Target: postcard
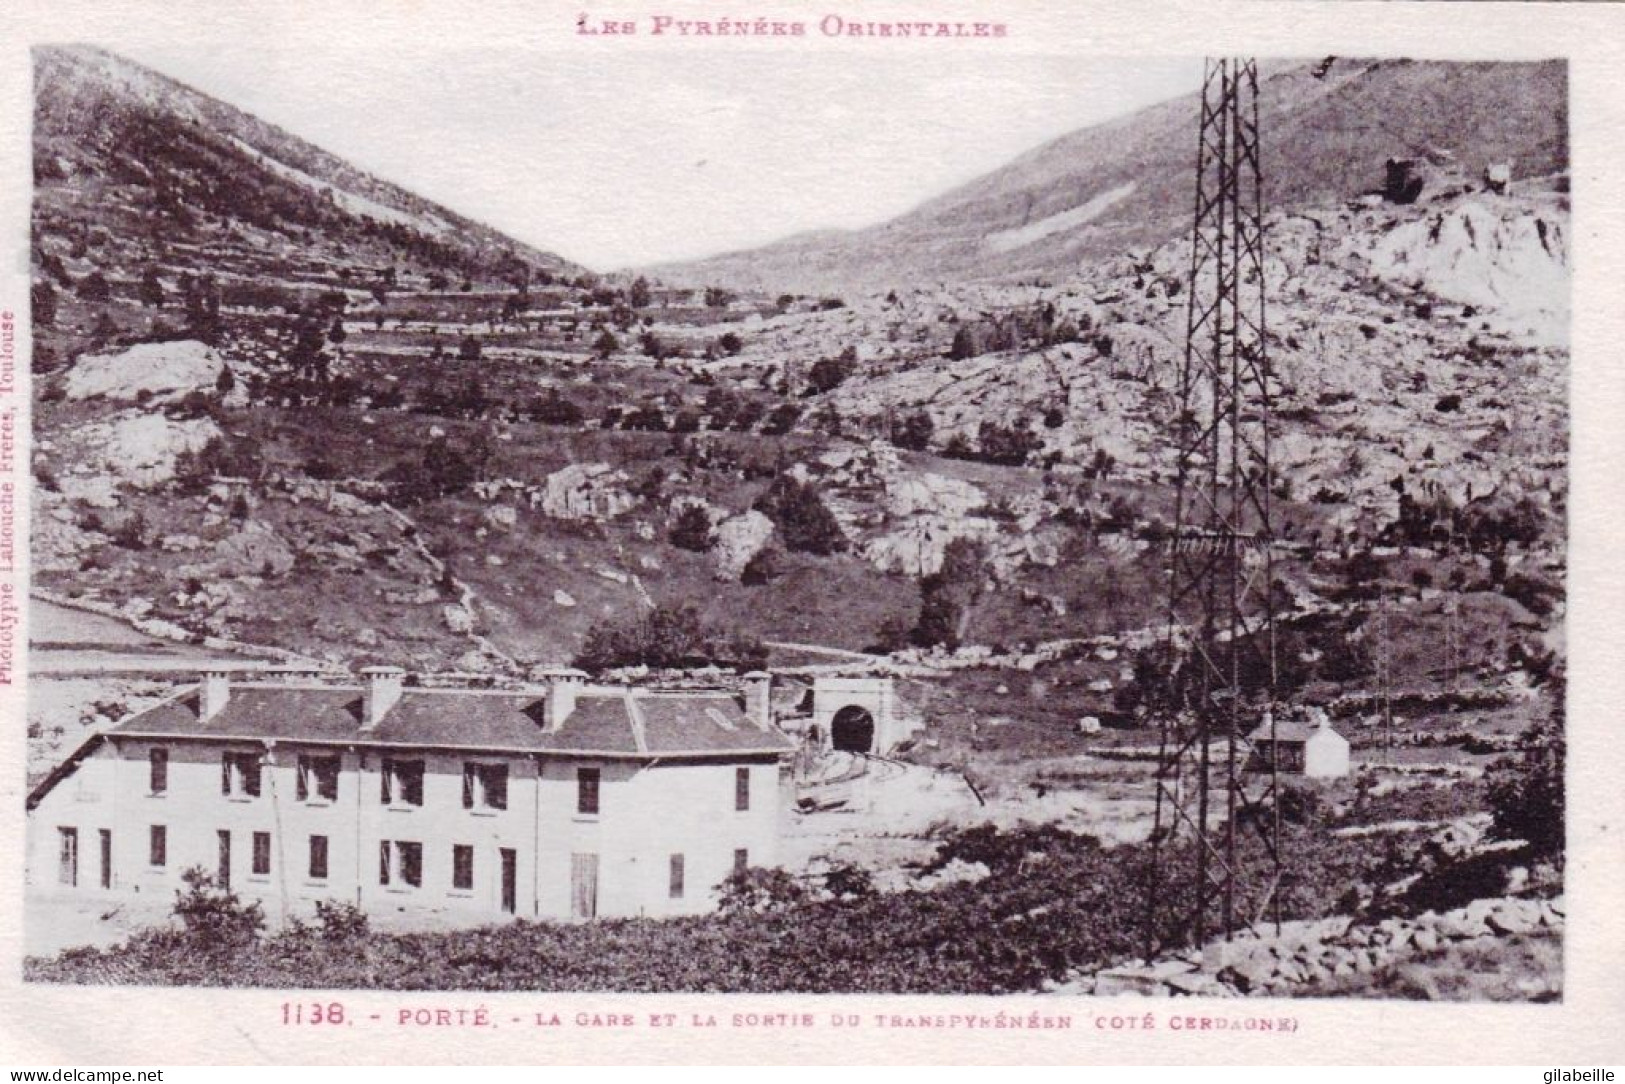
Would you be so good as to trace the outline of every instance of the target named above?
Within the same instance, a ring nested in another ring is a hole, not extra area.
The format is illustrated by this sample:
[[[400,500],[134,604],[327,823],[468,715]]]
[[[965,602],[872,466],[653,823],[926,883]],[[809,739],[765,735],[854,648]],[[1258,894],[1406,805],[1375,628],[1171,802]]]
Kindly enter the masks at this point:
[[[23,4],[0,31],[0,711],[5,719],[0,1052],[20,1065],[665,1062],[1612,1062],[1625,1052],[1618,703],[1619,261],[1620,11],[1555,5],[778,3],[749,8],[642,1],[564,4]]]

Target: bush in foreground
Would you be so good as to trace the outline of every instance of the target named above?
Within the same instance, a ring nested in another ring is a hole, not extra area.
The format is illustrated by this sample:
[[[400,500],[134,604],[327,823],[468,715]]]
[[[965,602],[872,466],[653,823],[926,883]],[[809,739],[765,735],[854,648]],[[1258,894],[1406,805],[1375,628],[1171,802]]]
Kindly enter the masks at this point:
[[[1146,854],[1140,846],[1103,847],[1097,840],[1047,825],[1000,830],[985,825],[948,836],[931,866],[980,862],[990,873],[981,881],[960,881],[929,891],[874,893],[850,875],[816,893],[781,871],[750,870],[723,891],[731,906],[716,915],[676,919],[618,919],[578,925],[522,921],[474,930],[393,935],[349,930],[341,951],[305,926],[238,943],[227,952],[201,951],[199,938],[184,930],[145,931],[112,950],[80,949],[25,964],[31,981],[329,988],[663,992],[785,992],[998,993],[1030,991],[1067,973],[1133,956],[1143,948]],[[1286,847],[1284,904],[1288,917],[1316,917],[1335,912],[1339,896],[1351,881],[1370,879],[1378,858],[1364,842],[1296,829]],[[1190,902],[1181,892],[1168,891],[1158,915],[1171,922]],[[1245,848],[1241,859],[1257,876],[1260,854]]]

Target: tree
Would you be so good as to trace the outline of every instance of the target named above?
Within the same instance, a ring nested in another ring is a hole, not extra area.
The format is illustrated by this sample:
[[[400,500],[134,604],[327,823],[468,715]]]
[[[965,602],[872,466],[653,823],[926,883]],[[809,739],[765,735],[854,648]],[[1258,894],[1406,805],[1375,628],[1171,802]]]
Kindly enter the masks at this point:
[[[978,448],[981,458],[991,463],[1006,465],[1023,465],[1042,445],[1042,440],[1032,429],[1028,419],[1022,417],[1012,426],[1005,426],[991,420],[983,420],[978,431]]]
[[[718,348],[722,354],[729,356],[737,355],[743,348],[743,341],[737,333],[730,331],[724,333],[717,341]]]
[[[615,335],[606,327],[600,333],[593,343],[593,352],[602,359],[607,359],[621,347]]]
[[[753,670],[765,664],[766,649],[758,640],[737,635],[727,635],[705,623],[694,605],[660,606],[629,624],[598,623],[590,627],[573,665],[592,672],[624,666],[646,666],[662,668],[726,665]]]
[[[951,649],[963,642],[975,607],[986,589],[989,570],[989,556],[986,542],[960,536],[948,542],[939,571],[921,579],[921,611],[913,636],[915,642],[923,646],[941,645]]]
[[[313,310],[306,310],[296,319],[294,331],[294,344],[285,360],[294,377],[318,383],[324,382],[328,375],[330,360],[324,350],[326,335],[320,316]]]
[[[459,346],[459,359],[463,361],[477,361],[481,359],[482,353],[482,343],[476,336],[469,334],[462,339]]]
[[[709,514],[702,505],[689,503],[683,506],[675,518],[667,537],[673,546],[694,552],[706,552],[711,546],[713,533]]]
[[[557,388],[551,388],[546,395],[536,400],[531,409],[531,414],[535,420],[549,425],[572,426],[581,424],[584,419],[584,412],[575,402],[563,396]]]
[[[781,436],[790,432],[800,418],[802,412],[799,405],[789,402],[782,402],[769,413],[761,429],[762,435],[773,436]]]
[[[109,282],[101,272],[93,271],[78,283],[76,290],[77,295],[83,300],[94,303],[111,301],[112,293]]]
[[[649,282],[644,276],[638,276],[631,285],[628,292],[628,304],[635,309],[642,309],[648,307],[651,302],[651,291]]]
[[[921,409],[907,415],[898,423],[893,426],[892,442],[900,447],[917,451],[924,451],[929,447],[934,430],[934,423],[930,415]]]
[[[716,286],[706,287],[704,294],[704,305],[708,308],[726,308],[733,299],[734,295],[725,289]]]
[[[156,267],[148,266],[144,272],[139,287],[139,298],[143,305],[151,307],[162,307],[165,300],[165,292],[161,282]]]
[[[347,338],[347,333],[341,316],[335,316],[327,332],[327,341],[342,352],[342,347]]]
[[[221,290],[214,276],[208,274],[199,279],[188,275],[183,277],[181,284],[182,298],[185,315],[185,328],[189,336],[210,345],[217,345],[223,336],[224,328],[221,315]]]
[[[849,348],[838,358],[824,358],[814,363],[808,374],[809,389],[815,393],[822,393],[830,391],[845,381],[856,370],[856,353]]]
[[[803,482],[787,473],[779,475],[753,506],[773,520],[789,551],[828,555],[845,550],[847,541],[838,521],[825,504],[816,486],[810,482]]]
[[[436,437],[426,445],[418,464],[401,464],[389,473],[401,501],[418,502],[455,494],[468,488],[477,478],[482,465],[477,460],[477,449],[466,450],[452,444],[444,437]]]
[[[57,311],[57,292],[49,280],[42,280],[31,287],[31,296],[32,316],[35,324],[42,327],[53,327],[55,322]]]

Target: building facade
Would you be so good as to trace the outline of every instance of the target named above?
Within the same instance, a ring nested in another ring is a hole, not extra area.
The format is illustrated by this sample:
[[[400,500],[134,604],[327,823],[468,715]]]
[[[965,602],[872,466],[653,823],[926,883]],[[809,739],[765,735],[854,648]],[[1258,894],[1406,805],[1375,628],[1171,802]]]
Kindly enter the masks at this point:
[[[305,675],[242,684],[212,672],[196,687],[97,734],[30,794],[28,878],[34,891],[172,897],[186,868],[199,867],[247,898],[261,900],[272,919],[310,911],[318,899],[356,903],[371,915],[431,916],[474,923],[510,916],[553,919],[696,914],[715,907],[717,886],[735,869],[776,863],[782,762],[792,747],[763,711],[750,712],[725,691],[670,693],[588,685],[578,672],[557,672],[540,689],[520,691],[408,688],[399,669],[372,668],[360,686],[327,684]]]

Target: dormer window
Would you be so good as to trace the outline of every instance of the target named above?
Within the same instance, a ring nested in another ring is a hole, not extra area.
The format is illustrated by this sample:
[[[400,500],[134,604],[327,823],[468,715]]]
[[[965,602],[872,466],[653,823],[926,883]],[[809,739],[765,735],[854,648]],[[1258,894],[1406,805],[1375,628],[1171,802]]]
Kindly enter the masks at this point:
[[[222,757],[222,795],[238,799],[257,798],[261,792],[262,756],[259,752],[225,752]]]
[[[466,761],[464,765],[462,794],[463,808],[478,811],[494,811],[507,809],[508,779],[508,765]]]

